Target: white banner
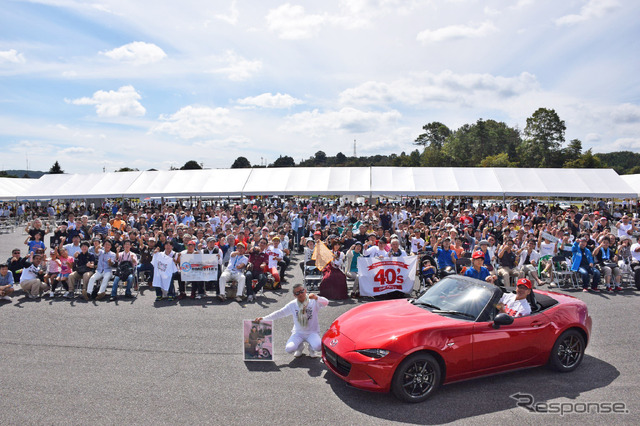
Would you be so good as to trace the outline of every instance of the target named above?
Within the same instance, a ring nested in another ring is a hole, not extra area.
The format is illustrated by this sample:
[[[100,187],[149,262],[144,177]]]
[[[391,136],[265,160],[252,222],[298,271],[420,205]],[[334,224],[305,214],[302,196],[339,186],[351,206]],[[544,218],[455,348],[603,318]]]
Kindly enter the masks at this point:
[[[541,234],[542,238],[549,240],[551,242],[556,243],[560,240],[558,238],[544,231],[542,231]]]
[[[401,291],[406,294],[411,293],[416,277],[417,256],[406,256],[408,257],[378,258],[358,257],[358,273],[360,290],[361,296],[376,296],[395,291]]]
[[[186,253],[181,255],[180,260],[180,265],[181,279],[184,281],[214,281],[218,279],[218,254],[206,254],[198,253],[188,254]]]

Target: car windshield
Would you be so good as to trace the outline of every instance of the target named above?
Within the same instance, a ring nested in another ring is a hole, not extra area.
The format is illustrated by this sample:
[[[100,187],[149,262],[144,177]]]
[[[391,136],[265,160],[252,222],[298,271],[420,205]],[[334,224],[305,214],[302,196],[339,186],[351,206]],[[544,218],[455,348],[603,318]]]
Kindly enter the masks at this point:
[[[494,293],[491,287],[483,283],[478,281],[462,279],[454,277],[446,277],[438,282],[430,288],[418,299],[414,303],[418,305],[423,305],[438,314],[459,316],[460,318],[477,319],[487,304],[491,299]]]

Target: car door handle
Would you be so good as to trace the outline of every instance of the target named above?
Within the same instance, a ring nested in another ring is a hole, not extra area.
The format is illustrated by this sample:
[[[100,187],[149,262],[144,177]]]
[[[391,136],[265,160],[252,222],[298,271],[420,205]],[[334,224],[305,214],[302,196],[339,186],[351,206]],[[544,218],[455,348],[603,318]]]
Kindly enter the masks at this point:
[[[544,325],[547,324],[542,321],[535,320],[537,321],[533,321],[531,324],[532,327],[539,327]]]

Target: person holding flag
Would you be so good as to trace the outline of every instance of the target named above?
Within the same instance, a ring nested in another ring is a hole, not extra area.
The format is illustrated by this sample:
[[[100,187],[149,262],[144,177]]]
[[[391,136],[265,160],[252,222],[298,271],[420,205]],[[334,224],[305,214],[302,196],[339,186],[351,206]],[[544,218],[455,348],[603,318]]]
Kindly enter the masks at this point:
[[[332,243],[332,250],[327,255],[328,248],[322,242],[316,246],[316,250],[323,253],[320,257],[327,260],[332,259],[321,269],[318,263],[318,255],[316,261],[319,270],[323,271],[323,278],[319,287],[320,295],[333,300],[340,300],[348,298],[348,292],[346,276],[341,269],[344,259],[344,253],[340,251],[341,243],[337,240]]]

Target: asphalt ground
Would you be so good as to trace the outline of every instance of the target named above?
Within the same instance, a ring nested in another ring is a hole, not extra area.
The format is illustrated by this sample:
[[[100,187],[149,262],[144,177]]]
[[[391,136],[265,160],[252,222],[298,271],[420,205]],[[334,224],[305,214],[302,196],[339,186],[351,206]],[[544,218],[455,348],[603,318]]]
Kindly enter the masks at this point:
[[[290,317],[275,322],[275,362],[244,362],[242,356],[242,320],[266,315],[292,299],[291,286],[302,279],[299,267],[291,266],[283,291],[265,293],[254,303],[219,302],[211,296],[201,301],[155,302],[155,294],[147,291],[132,301],[94,302],[40,299],[32,302],[19,291],[11,302],[0,302],[0,355],[3,367],[0,373],[0,424],[161,424],[172,423],[215,424],[378,424],[397,423],[422,424],[460,423],[465,424],[558,424],[568,422],[586,424],[638,424],[640,420],[640,372],[638,309],[640,292],[629,289],[616,295],[572,293],[587,303],[593,318],[593,333],[583,363],[575,372],[563,375],[542,367],[443,386],[430,400],[420,404],[404,404],[389,394],[370,393],[351,388],[325,368],[319,360],[305,356],[296,359],[283,351],[292,326]],[[584,414],[535,414],[519,406],[509,397],[517,393],[531,394],[537,403],[575,403],[579,412],[588,403],[624,403],[625,414]],[[320,327],[325,331],[336,317],[363,301],[332,302],[321,314]],[[0,259],[7,259],[13,246],[24,248],[21,229],[12,234],[0,235]]]

